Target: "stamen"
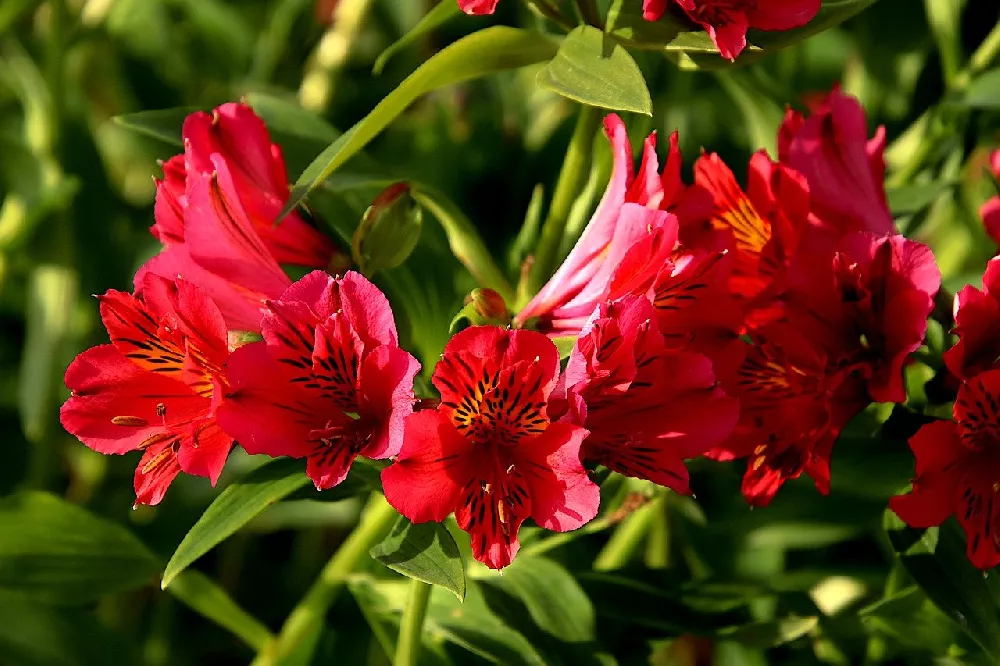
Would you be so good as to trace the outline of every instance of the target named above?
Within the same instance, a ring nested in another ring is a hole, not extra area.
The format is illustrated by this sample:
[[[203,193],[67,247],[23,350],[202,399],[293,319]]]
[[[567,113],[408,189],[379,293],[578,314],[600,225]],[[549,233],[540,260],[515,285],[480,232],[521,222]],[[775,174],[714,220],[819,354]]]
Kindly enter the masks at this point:
[[[111,419],[111,421],[114,425],[132,427],[143,427],[148,425],[148,421],[143,418],[135,416],[129,416],[116,416]]]

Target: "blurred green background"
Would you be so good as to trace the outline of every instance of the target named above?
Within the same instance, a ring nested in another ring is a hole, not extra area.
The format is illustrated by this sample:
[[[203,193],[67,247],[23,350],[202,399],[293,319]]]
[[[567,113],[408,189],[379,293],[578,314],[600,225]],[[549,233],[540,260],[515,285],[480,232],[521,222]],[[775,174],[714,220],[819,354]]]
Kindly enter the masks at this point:
[[[505,0],[493,19],[460,17],[394,56],[380,75],[371,73],[374,60],[434,6],[429,0],[341,0],[341,15],[331,25],[328,0],[0,0],[0,434],[0,495],[24,489],[46,489],[128,528],[165,561],[217,492],[203,479],[179,478],[160,507],[133,510],[132,473],[138,456],[104,457],[90,451],[59,428],[58,407],[67,395],[61,375],[76,352],[106,340],[91,293],[130,288],[133,271],[158,248],[149,234],[157,161],[180,151],[179,146],[116,124],[113,117],[143,110],[211,106],[245,96],[271,123],[294,178],[332,136],[359,120],[406,75],[444,45],[491,22],[531,27],[539,21],[515,0]],[[589,534],[549,553],[580,579],[596,613],[599,648],[583,652],[525,620],[516,605],[486,595],[492,611],[536,645],[541,663],[588,663],[598,651],[626,664],[888,663],[929,664],[937,656],[988,664],[895,562],[881,525],[887,497],[904,487],[912,472],[904,425],[873,447],[870,435],[889,412],[875,409],[854,424],[834,454],[832,496],[823,499],[805,482],[789,485],[769,509],[750,512],[738,494],[740,467],[695,463],[696,500],[660,495],[637,515],[647,536],[615,561],[625,565],[614,582],[589,571],[609,545],[607,534]],[[902,228],[934,249],[950,291],[977,279],[995,247],[982,230],[977,210],[993,186],[983,175],[987,150],[1000,142],[1000,79],[968,75],[967,60],[1000,18],[996,0],[881,0],[845,24],[743,68],[690,73],[659,53],[635,53],[654,98],[655,118],[626,117],[633,139],[678,129],[687,169],[702,149],[719,152],[742,180],[750,153],[762,147],[772,151],[783,110],[839,82],[868,108],[870,124],[888,127],[890,200]],[[536,87],[533,67],[433,93],[422,99],[367,149],[365,159],[398,178],[416,178],[445,192],[472,220],[515,280],[521,255],[512,245],[538,183],[550,192],[573,126],[573,104]],[[160,590],[157,582],[76,605],[65,599],[22,599],[0,557],[0,663],[243,664],[254,655],[239,641]],[[274,631],[358,518],[359,500],[324,501],[309,491],[274,506],[196,564]],[[406,303],[403,328],[424,359],[432,359],[473,281],[447,253],[438,227],[426,222],[423,246],[406,265],[382,278],[391,296]],[[388,587],[375,596],[343,595],[333,608],[316,664],[387,664],[374,618],[398,609]],[[320,191],[309,202],[321,225],[344,233],[357,224],[374,190]],[[753,620],[772,633],[788,615],[820,619],[762,636],[738,634],[709,642],[674,638]],[[923,384],[939,365],[933,348],[911,372],[912,406],[924,408]],[[488,660],[465,649],[453,630],[444,653],[458,664]],[[258,463],[235,454],[221,485]],[[0,508],[0,555],[11,526]],[[329,124],[302,121],[299,105]]]

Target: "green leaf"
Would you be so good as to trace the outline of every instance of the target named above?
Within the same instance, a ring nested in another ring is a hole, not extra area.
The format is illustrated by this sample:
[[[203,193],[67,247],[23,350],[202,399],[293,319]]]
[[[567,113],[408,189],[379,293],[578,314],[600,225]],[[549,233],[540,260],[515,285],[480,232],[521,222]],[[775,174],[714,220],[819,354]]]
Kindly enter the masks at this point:
[[[251,472],[244,478],[227,487],[212,503],[184,538],[168,562],[163,575],[161,587],[167,589],[175,577],[203,555],[237,531],[267,507],[309,483],[303,468],[303,461],[284,458],[269,462]]]
[[[430,11],[408,32],[382,52],[376,60],[372,70],[376,74],[381,74],[388,61],[397,53],[455,17],[463,14],[457,3],[450,0],[441,0],[438,5]]]
[[[922,183],[887,189],[886,193],[890,210],[895,216],[910,215],[920,213],[936,201],[939,197],[952,189],[956,183],[947,179],[943,179],[928,183]]]
[[[170,593],[198,613],[234,634],[255,650],[259,651],[273,639],[271,632],[258,620],[242,608],[215,582],[200,572],[190,569],[181,573],[174,578],[169,588]]]
[[[456,543],[448,530],[442,524],[433,522],[414,524],[401,515],[387,538],[371,549],[370,554],[375,560],[401,574],[451,591],[460,600],[464,599],[466,591],[465,566]]]
[[[116,116],[112,120],[118,125],[174,146],[183,147],[181,132],[184,119],[193,112],[200,110],[196,107],[178,107],[162,110],[151,110]]]
[[[433,90],[484,76],[496,72],[532,64],[551,58],[556,52],[555,42],[541,33],[498,26],[494,26],[474,33],[452,44],[435,55],[413,72],[365,117],[324,150],[306,169],[297,182],[285,210],[290,210],[299,204],[308,193],[372,140],[419,97]]]
[[[966,542],[962,531],[956,520],[950,519],[938,528],[918,530],[907,527],[891,510],[885,510],[884,525],[891,542],[905,568],[930,599],[953,621],[995,659],[1000,657],[1000,611],[996,602],[1000,597],[1000,581],[996,581],[996,576],[986,577],[969,562],[966,552]]]
[[[132,589],[150,583],[160,568],[156,558],[132,533],[120,526],[98,517],[79,507],[47,493],[32,491],[17,494],[0,501],[0,589],[29,593],[35,598],[52,604],[86,604],[106,595]]]
[[[789,643],[808,634],[818,625],[818,617],[813,616],[807,617],[790,616],[779,620],[758,622],[719,631],[718,637],[754,647],[765,648],[775,647]]]
[[[553,339],[553,342],[559,351],[560,359],[567,359],[572,353],[575,347],[578,338],[575,336],[562,336]]]
[[[936,654],[944,654],[955,641],[955,627],[918,586],[913,585],[896,594],[861,609],[858,613],[863,624],[890,636],[903,645],[916,650],[931,650]]]
[[[480,584],[496,587],[516,597],[523,603],[535,624],[544,632],[560,640],[572,643],[586,643],[595,639],[595,611],[590,599],[570,573],[560,565],[546,558],[534,556],[518,557],[514,563],[495,576],[481,579]]]
[[[973,79],[965,90],[963,95],[960,99],[959,103],[967,107],[981,109],[995,109],[1000,108],[1000,67],[984,72]]]
[[[555,56],[537,75],[537,83],[544,88],[580,103],[612,110],[634,112],[652,116],[652,102],[643,74],[627,50],[613,37],[591,26],[578,27],[568,34]]]
[[[56,608],[18,594],[0,591],[0,663],[20,666],[105,666],[109,664],[139,663],[123,636],[114,635],[103,627],[91,614],[78,609]]]

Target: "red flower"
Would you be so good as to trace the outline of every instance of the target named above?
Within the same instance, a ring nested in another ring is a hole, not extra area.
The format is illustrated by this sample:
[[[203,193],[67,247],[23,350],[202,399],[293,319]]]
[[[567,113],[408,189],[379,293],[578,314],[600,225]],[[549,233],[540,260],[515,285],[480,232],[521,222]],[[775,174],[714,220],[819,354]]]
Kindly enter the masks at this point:
[[[221,155],[229,166],[235,194],[264,245],[278,263],[320,268],[328,266],[336,249],[330,240],[307,222],[294,210],[278,223],[277,218],[289,198],[288,176],[280,147],[272,142],[265,124],[247,104],[228,103],[215,108],[212,113],[196,112],[186,118],[183,128],[185,149],[184,160],[188,176],[213,174],[217,168],[213,155]],[[169,198],[177,186],[170,187],[171,175],[165,169],[165,183],[169,190],[163,194]],[[189,227],[199,223],[196,219],[188,221]]]
[[[738,403],[724,394],[717,386],[709,359],[699,354],[670,351],[659,333],[652,304],[643,296],[631,296],[599,308],[577,341],[562,379],[567,391],[570,410],[568,419],[587,428],[590,433],[584,441],[583,457],[626,475],[647,479],[685,494],[689,494],[688,473],[683,460],[701,455],[730,435],[738,417]]]
[[[954,513],[967,534],[969,560],[977,567],[985,570],[1000,564],[1000,449],[1000,423],[996,406],[1000,400],[1000,371],[988,371],[962,384],[954,408],[954,421],[940,421],[923,426],[909,442],[916,459],[916,476],[911,493],[891,498],[889,506],[903,521],[913,527],[924,528],[939,525]]]
[[[747,45],[746,36],[748,28],[772,31],[788,30],[808,23],[819,11],[821,0],[677,0],[677,4],[682,7],[688,16],[705,29],[724,58],[734,60]],[[667,0],[644,0],[644,17],[649,20],[658,20],[666,10]]]
[[[785,286],[785,277],[790,263],[809,224],[809,190],[804,178],[797,172],[772,162],[763,151],[754,154],[749,166],[747,192],[741,189],[731,171],[715,153],[703,156],[695,164],[695,182],[711,193],[714,199],[714,210],[709,224],[712,229],[724,233],[722,244],[733,254],[734,263],[729,283],[730,290],[742,300],[747,310],[759,310],[750,317],[750,323],[760,324],[780,314],[773,306]]]
[[[245,345],[234,352],[227,366],[231,389],[219,409],[219,421],[249,453],[308,458],[307,473],[320,491],[341,483],[357,455],[380,460],[397,454],[402,443],[404,417],[413,410],[413,380],[421,365],[399,346],[394,319],[386,297],[364,277],[351,271],[338,280],[316,270],[289,287],[276,301],[268,302],[262,325],[264,341]]]
[[[101,315],[112,342],[82,352],[68,367],[64,381],[73,394],[60,410],[63,427],[93,450],[107,454],[120,454],[135,450],[144,451],[134,477],[138,504],[158,504],[179,471],[210,478],[214,486],[231,449],[232,439],[221,430],[214,415],[226,383],[222,369],[228,355],[226,326],[217,307],[198,287],[184,280],[170,281],[151,275],[140,281],[135,295],[110,290],[100,298]]]
[[[404,443],[396,462],[381,473],[387,501],[412,522],[441,521],[454,511],[459,526],[470,534],[474,558],[496,569],[509,565],[518,551],[518,527],[529,517],[544,528],[565,532],[579,527],[597,515],[599,491],[582,466],[578,453],[587,431],[572,424],[551,422],[545,406],[556,382],[560,357],[554,344],[543,335],[530,331],[510,331],[488,325],[465,329],[450,340],[434,373],[433,382],[442,395],[439,410],[417,412],[406,418]]]
[[[970,378],[980,373],[994,368],[1000,355],[1000,277],[1000,257],[989,261],[983,277],[983,287],[981,291],[968,284],[955,296],[955,324],[954,331],[958,336],[958,342],[944,354],[944,361],[951,372],[959,378]]]
[[[175,230],[173,217],[164,212],[176,210],[173,205],[158,201],[156,213],[163,216],[157,220],[159,238],[167,242],[167,247],[143,266],[136,275],[137,285],[149,273],[170,279],[180,276],[204,289],[218,305],[230,329],[260,331],[261,306],[265,299],[278,297],[291,283],[256,231],[241,203],[227,161],[216,153],[211,157],[216,170],[210,175],[188,174],[183,202],[183,243],[170,243],[167,239]],[[167,185],[161,184],[161,193],[166,192]]]
[[[999,246],[1000,244],[1000,193],[990,199],[982,205],[980,212],[984,222],[985,227],[988,233]],[[990,167],[994,177],[1000,179],[1000,150],[996,150],[990,156]]]
[[[888,207],[884,187],[884,171],[885,128],[880,126],[869,141],[865,111],[856,99],[842,93],[836,86],[825,99],[815,107],[808,119],[790,108],[786,113],[778,138],[779,158],[782,163],[805,175],[808,181],[814,215],[838,235],[860,230],[883,235],[897,232]]]
[[[466,13],[472,15],[483,15],[495,13],[494,12],[499,0],[458,0],[459,7]]]
[[[772,323],[751,334],[754,342],[734,376],[723,382],[724,389],[740,400],[740,418],[732,438],[711,453],[711,457],[721,460],[749,457],[741,491],[751,505],[762,506],[769,503],[785,481],[797,478],[804,472],[810,476],[821,493],[828,494],[830,485],[830,458],[833,446],[840,432],[850,419],[866,407],[869,401],[857,377],[846,371],[832,368],[822,350],[788,324]]]
[[[823,348],[830,362],[840,367],[851,367],[864,376],[871,399],[877,402],[904,402],[906,397],[901,369],[911,353],[921,346],[926,330],[926,320],[933,308],[933,299],[940,285],[940,274],[929,247],[898,235],[880,237],[861,232],[845,236],[834,250],[823,253],[804,253],[793,272],[794,285],[787,298],[789,317],[813,343]]]

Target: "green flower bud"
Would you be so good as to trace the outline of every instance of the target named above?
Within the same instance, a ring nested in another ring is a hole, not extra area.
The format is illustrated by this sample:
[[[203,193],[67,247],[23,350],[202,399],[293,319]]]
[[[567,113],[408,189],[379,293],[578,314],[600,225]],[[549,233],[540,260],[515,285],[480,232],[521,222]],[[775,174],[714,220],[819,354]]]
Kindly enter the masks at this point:
[[[377,196],[365,213],[352,239],[352,257],[362,273],[369,276],[378,271],[396,267],[403,263],[418,243],[422,227],[422,210],[411,196],[409,183],[401,182],[388,187]]]

